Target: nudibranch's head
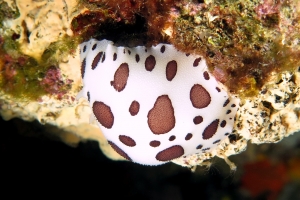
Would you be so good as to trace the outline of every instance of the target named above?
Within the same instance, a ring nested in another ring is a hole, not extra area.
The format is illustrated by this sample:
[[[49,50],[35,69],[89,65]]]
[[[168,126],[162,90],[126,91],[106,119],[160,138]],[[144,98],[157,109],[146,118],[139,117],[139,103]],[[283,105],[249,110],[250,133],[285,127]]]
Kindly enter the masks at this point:
[[[126,159],[138,163],[148,165],[158,165],[179,157],[192,154],[200,154],[211,150],[232,131],[235,115],[238,105],[238,100],[230,97],[222,84],[218,83],[208,71],[205,60],[199,56],[185,54],[175,49],[172,45],[162,44],[149,48],[139,46],[134,48],[118,47],[114,46],[112,42],[105,40],[99,41],[93,39],[81,44],[82,75],[84,86],[80,94],[88,99],[99,126],[113,149]]]

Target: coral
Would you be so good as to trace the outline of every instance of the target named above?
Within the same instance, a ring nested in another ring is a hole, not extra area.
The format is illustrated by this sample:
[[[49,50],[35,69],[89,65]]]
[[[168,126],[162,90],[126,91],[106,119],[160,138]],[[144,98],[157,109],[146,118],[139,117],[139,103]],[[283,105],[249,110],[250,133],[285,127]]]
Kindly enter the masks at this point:
[[[284,1],[280,3],[274,3],[278,1],[266,0],[262,2],[258,1],[222,1],[210,1],[210,3],[192,3],[184,1],[177,4],[180,9],[180,15],[175,19],[174,30],[174,34],[170,41],[179,49],[186,52],[196,52],[205,56],[212,71],[217,67],[222,70],[227,76],[226,80],[224,84],[233,92],[238,93],[243,96],[252,96],[257,94],[261,88],[268,80],[270,72],[281,72],[285,70],[293,70],[299,66],[300,62],[298,58],[300,54],[298,39],[294,36],[299,34],[299,13],[295,12],[296,3]],[[291,10],[293,14],[287,16],[287,10]]]

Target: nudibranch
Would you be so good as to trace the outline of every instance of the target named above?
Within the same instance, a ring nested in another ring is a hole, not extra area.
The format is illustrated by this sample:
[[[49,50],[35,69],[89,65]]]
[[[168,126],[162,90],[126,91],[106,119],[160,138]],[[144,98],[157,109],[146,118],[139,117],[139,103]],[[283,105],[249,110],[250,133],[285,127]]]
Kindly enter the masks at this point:
[[[239,100],[229,95],[223,85],[216,80],[208,70],[205,60],[201,56],[182,53],[169,44],[160,44],[149,48],[142,46],[131,48],[114,46],[113,41],[92,39],[80,45],[81,63],[82,61],[81,71],[84,85],[82,91],[78,94],[78,98],[83,97],[88,99],[90,106],[99,126],[112,148],[119,154],[128,160],[145,165],[157,165],[165,163],[182,156],[207,152],[213,149],[232,132],[236,112],[238,108]]]

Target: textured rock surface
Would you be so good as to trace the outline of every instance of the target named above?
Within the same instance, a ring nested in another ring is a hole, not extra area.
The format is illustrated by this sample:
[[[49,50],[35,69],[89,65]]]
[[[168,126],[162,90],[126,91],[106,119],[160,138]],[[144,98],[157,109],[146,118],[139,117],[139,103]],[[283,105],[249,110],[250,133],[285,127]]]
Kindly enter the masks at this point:
[[[229,136],[227,141],[219,145],[220,148],[214,152],[198,157],[194,155],[174,162],[184,165],[195,165],[203,160],[211,158],[215,155],[226,159],[228,156],[239,153],[246,148],[248,139],[252,143],[258,144],[267,143],[275,143],[300,130],[299,112],[300,104],[299,100],[300,96],[299,95],[300,73],[297,71],[294,72],[286,72],[281,74],[281,79],[278,81],[278,74],[273,74],[268,84],[264,86],[262,91],[257,96],[250,98],[245,98],[241,101],[239,109],[237,113],[233,135]]]
[[[72,19],[76,16],[81,12],[84,12],[85,9],[77,9],[76,7],[78,3],[76,0],[61,0],[47,1],[21,0],[15,0],[15,6],[11,0],[6,0],[12,9],[18,9],[20,16],[13,20],[8,20],[3,22],[8,26],[15,32],[20,34],[19,40],[21,45],[20,49],[24,54],[29,55],[39,60],[43,53],[51,43],[57,41],[61,36],[67,35],[72,36],[71,23]]]

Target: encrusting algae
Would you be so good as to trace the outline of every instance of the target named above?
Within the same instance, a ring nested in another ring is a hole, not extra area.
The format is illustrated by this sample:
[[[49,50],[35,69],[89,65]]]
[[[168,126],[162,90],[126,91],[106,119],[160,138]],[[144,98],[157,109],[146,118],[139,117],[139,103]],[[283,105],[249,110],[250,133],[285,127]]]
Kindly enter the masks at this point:
[[[220,81],[224,83],[230,90],[243,96],[251,96],[256,95],[264,84],[268,81],[268,77],[273,71],[278,73],[287,70],[295,70],[299,65],[299,34],[299,14],[295,10],[299,5],[295,2],[265,0],[263,1],[251,1],[213,1],[209,4],[198,4],[187,2],[180,4],[180,16],[175,21],[174,30],[174,34],[171,40],[179,50],[190,52],[194,52],[205,55],[211,70],[217,78],[221,76]],[[286,33],[288,26],[290,30]]]
[[[47,23],[41,23],[46,16],[42,15],[38,10],[39,6],[49,13],[54,13],[51,9],[54,5],[46,7],[48,4],[44,2],[36,3],[36,6],[27,7],[24,5],[35,4],[30,1],[17,1],[17,5],[21,6],[20,8],[15,5],[4,2],[0,3],[0,19],[2,19],[0,29],[0,68],[2,73],[0,73],[0,85],[4,90],[5,93],[17,98],[28,99],[37,99],[43,95],[48,94],[56,95],[59,99],[70,90],[70,81],[67,77],[57,76],[55,81],[61,83],[57,84],[49,84],[49,80],[46,85],[44,79],[54,79],[50,77],[48,71],[54,67],[59,70],[58,64],[63,62],[68,55],[74,55],[77,47],[80,41],[79,37],[58,33],[61,30],[51,24],[47,28]],[[40,36],[36,33],[40,31],[44,31],[45,37]],[[50,37],[53,33],[53,41],[46,39]],[[36,18],[38,15],[40,19]]]

